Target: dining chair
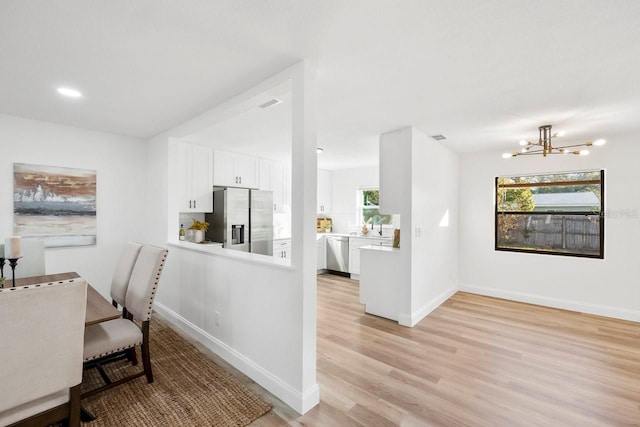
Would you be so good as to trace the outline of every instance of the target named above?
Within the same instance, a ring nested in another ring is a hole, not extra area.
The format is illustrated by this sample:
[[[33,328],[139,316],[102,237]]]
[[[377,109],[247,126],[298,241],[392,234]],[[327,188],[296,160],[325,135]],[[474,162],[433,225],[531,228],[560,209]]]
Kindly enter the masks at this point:
[[[45,248],[44,241],[38,239],[28,238],[23,238],[21,241],[21,253],[22,257],[19,261],[15,269],[15,275],[16,279],[20,278],[46,275],[45,252]]]
[[[80,387],[83,369],[83,341],[87,295],[87,285],[84,279],[78,278],[59,282],[38,284],[16,288],[0,289],[0,341],[2,345],[0,369],[0,426],[45,426],[64,421],[71,427],[80,425]]]
[[[149,345],[150,333],[149,329],[153,303],[160,278],[168,252],[165,248],[145,244],[140,251],[132,271],[125,297],[125,306],[130,316],[117,319],[89,326],[85,329],[84,348],[85,369],[97,368],[103,378],[105,385],[83,393],[82,398],[87,397],[145,375],[149,384],[153,382]],[[111,381],[102,369],[102,365],[119,356],[123,351],[137,346],[141,346],[143,369],[117,381]],[[136,324],[134,320],[141,322],[141,327]]]
[[[144,245],[136,242],[128,242],[121,253],[113,276],[110,290],[110,294],[112,298],[112,303],[117,309],[118,305],[125,307],[125,299],[131,275],[140,251]],[[123,313],[126,318],[126,310]]]
[[[136,242],[128,242],[120,255],[111,283],[110,293],[112,300],[112,305],[117,308],[122,306],[122,316],[126,318],[130,317],[125,306],[125,299],[132,271],[140,251],[144,245]],[[133,365],[137,365],[137,358],[135,348],[130,348],[122,353]],[[104,371],[100,370],[100,374],[104,376]]]

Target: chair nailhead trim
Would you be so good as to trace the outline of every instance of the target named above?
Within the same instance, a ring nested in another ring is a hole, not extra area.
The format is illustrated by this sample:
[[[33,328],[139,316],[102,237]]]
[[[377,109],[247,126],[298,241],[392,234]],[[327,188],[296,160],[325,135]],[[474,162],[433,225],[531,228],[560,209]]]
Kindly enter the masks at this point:
[[[0,289],[0,293],[8,291],[13,291],[27,289],[36,288],[40,287],[44,285],[49,286],[56,284],[60,284],[73,283],[75,279],[70,279],[66,280],[57,282],[41,283],[24,286],[7,288]]]
[[[84,361],[88,361],[92,360],[106,356],[110,354],[116,353],[142,344],[142,341],[141,341],[130,346],[126,346],[116,349],[111,350],[107,352],[84,359]]]
[[[156,278],[154,285],[151,291],[151,296],[149,300],[149,305],[147,314],[150,319],[152,312],[153,302],[155,294],[155,290],[156,290],[159,283],[159,279],[163,269],[164,264],[166,260],[168,254],[168,250],[165,249],[164,254],[157,271]]]

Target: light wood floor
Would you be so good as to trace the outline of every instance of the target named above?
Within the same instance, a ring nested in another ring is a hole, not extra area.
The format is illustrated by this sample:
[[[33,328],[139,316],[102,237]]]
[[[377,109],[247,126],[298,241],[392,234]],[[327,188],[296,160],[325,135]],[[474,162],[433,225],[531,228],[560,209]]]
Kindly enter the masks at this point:
[[[318,276],[317,376],[321,391],[321,403],[302,417],[244,376],[245,383],[275,406],[271,412],[254,422],[253,426],[392,426],[640,426],[640,324],[474,295],[460,291],[413,328],[405,328],[394,322],[363,313],[363,306],[358,303],[358,282],[332,275]]]

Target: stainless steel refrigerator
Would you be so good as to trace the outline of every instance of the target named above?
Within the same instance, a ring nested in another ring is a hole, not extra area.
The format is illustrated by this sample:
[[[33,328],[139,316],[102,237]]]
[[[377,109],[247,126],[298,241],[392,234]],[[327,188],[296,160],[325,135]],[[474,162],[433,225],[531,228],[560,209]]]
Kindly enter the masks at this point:
[[[272,256],[273,252],[273,195],[271,191],[254,190],[226,187],[213,190],[213,213],[205,215],[205,220],[210,223],[209,229],[205,236],[210,240],[223,243],[223,247],[229,249],[262,254]]]

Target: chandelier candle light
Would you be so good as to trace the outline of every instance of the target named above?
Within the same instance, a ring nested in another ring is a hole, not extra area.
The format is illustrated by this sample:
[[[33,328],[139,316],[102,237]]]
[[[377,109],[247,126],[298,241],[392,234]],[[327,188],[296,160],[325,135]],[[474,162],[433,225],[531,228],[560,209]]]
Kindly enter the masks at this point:
[[[552,134],[551,131],[552,125],[544,125],[539,127],[539,139],[537,143],[525,140],[521,140],[519,144],[524,147],[519,152],[505,153],[501,157],[508,158],[525,155],[541,155],[545,157],[552,154],[565,154],[588,155],[589,151],[585,148],[581,149],[576,149],[580,147],[602,146],[607,142],[603,139],[579,144],[556,147],[552,146],[552,138],[563,135],[557,132]]]

